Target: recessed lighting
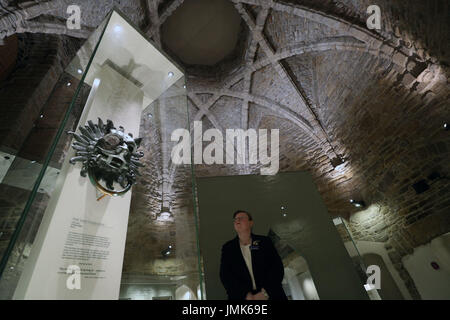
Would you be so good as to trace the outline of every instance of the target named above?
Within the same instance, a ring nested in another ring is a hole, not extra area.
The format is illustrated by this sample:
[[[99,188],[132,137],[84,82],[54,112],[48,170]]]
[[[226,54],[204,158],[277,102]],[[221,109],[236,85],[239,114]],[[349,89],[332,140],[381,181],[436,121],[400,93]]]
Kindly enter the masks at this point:
[[[171,247],[173,246],[169,245],[169,249],[173,248]]]
[[[170,71],[168,74],[169,77],[173,77],[174,75],[174,73]]]
[[[283,206],[281,206],[281,210],[285,210],[285,207]]]
[[[68,82],[67,85],[68,87],[71,86],[71,82]]]
[[[354,203],[354,200],[352,199],[350,199],[350,203]]]
[[[78,74],[82,74],[84,72],[80,69],[77,70]]]
[[[285,213],[283,213],[283,217],[286,217],[288,215]]]
[[[45,115],[40,115],[40,118],[43,118],[44,116]]]

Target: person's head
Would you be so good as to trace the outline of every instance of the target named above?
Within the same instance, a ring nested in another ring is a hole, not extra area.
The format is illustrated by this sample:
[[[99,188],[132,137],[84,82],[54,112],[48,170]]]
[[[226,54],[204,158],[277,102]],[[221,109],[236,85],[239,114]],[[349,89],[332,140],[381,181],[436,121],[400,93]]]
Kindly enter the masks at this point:
[[[237,210],[233,215],[234,227],[237,233],[246,232],[251,232],[251,231],[253,224],[253,219],[251,215],[247,212],[243,210]]]

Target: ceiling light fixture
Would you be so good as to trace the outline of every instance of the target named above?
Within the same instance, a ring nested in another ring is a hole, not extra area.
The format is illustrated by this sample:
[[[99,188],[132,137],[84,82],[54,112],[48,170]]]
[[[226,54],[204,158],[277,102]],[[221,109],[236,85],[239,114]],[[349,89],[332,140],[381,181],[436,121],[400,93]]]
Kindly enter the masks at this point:
[[[71,86],[71,82],[68,82],[67,85],[68,87]]]
[[[444,123],[444,125],[443,126],[446,131],[450,130],[449,129],[449,124],[448,123]]]
[[[350,203],[351,203],[356,207],[358,208],[365,207],[365,205],[364,201],[356,201],[352,199],[350,199]]]
[[[83,73],[82,69],[79,69],[77,70],[78,74],[82,74]]]
[[[175,76],[174,75],[174,73],[170,71],[169,73],[168,71],[168,76],[171,77]]]

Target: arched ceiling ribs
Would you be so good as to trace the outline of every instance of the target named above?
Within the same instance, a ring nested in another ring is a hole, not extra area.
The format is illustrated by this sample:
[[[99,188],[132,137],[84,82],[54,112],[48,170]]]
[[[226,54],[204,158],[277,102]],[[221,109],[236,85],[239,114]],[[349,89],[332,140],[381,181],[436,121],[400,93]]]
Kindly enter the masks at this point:
[[[50,12],[60,7],[62,3],[61,0],[54,0],[52,1],[47,1],[34,4],[28,6],[18,10],[10,11],[10,13],[0,16],[0,39],[2,39],[16,33],[32,32],[35,33],[44,31],[34,31],[37,29],[42,30],[46,27],[38,23],[34,23],[29,20]],[[58,33],[57,31],[61,32],[61,28],[59,26],[54,29],[50,29],[44,33]],[[86,38],[90,34],[91,30],[87,30]],[[57,32],[52,32],[54,30]]]
[[[151,0],[147,0],[149,11],[150,18],[152,23],[152,26],[149,31],[148,35],[154,39],[156,38],[160,46],[160,28],[167,18],[171,16],[171,15],[179,6],[183,4],[184,0],[174,0],[164,11],[160,16],[158,13],[158,7],[159,1]]]
[[[338,18],[312,9],[274,1],[272,0],[232,0],[235,4],[242,3],[265,7],[266,8],[270,8],[276,11],[283,12],[301,17],[327,26],[336,30],[340,30],[371,46],[380,47],[384,40],[381,36],[368,30],[352,24],[349,22]]]
[[[188,98],[190,99],[194,106],[198,108],[199,110],[193,121],[200,121],[204,114],[210,121],[214,126],[216,128],[222,131],[223,131],[221,126],[213,114],[211,114],[209,110],[204,106],[207,104],[202,103],[198,97],[191,91],[190,91],[186,94],[188,94]],[[196,116],[201,113],[203,115],[199,118]],[[192,121],[191,126],[194,125]],[[217,100],[214,100],[213,104]]]

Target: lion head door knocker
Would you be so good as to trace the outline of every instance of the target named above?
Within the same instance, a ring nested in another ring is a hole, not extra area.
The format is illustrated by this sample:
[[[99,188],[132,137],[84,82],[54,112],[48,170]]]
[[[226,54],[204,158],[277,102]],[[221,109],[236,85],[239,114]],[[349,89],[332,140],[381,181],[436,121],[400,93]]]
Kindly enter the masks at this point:
[[[94,124],[90,119],[84,127],[80,126],[79,128],[81,135],[71,131],[67,133],[73,135],[75,140],[72,144],[72,148],[76,151],[76,155],[70,159],[70,163],[82,162],[83,166],[80,175],[84,177],[88,176],[93,185],[104,195],[97,200],[99,200],[106,195],[116,196],[125,194],[136,182],[136,177],[140,175],[138,171],[138,167],[144,167],[140,160],[145,154],[137,150],[140,146],[142,138],[133,139],[132,133],[125,134],[122,126],[116,129],[112,121],[107,119],[106,126],[99,117],[98,124]],[[118,190],[114,189],[114,183],[119,184],[122,189]],[[104,181],[104,186],[99,182]]]

